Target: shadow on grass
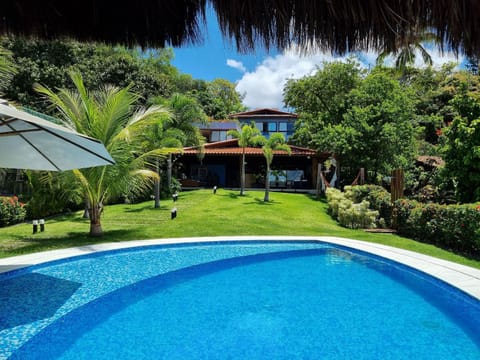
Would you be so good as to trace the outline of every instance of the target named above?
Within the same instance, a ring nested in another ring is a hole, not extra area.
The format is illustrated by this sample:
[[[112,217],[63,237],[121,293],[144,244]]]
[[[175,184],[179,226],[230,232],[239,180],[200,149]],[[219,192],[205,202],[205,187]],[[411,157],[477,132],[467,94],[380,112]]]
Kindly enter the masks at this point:
[[[48,226],[48,224],[60,223],[66,221],[81,223],[83,222],[88,223],[89,219],[88,218],[84,218],[83,215],[73,214],[68,214],[66,215],[61,215],[50,218],[45,219],[46,226]]]
[[[222,194],[217,193],[217,194],[211,196],[228,197],[232,199],[244,198],[248,198],[249,197],[247,194],[241,195],[239,193],[235,192],[230,192],[226,193],[220,193]]]
[[[304,194],[305,197],[313,201],[324,203],[326,204],[327,202],[326,196],[322,195],[319,197],[318,197],[314,194]]]
[[[140,206],[132,207],[125,207],[124,211],[128,213],[137,213],[142,212],[146,210],[155,210],[153,211],[165,209],[166,207],[162,205],[158,208],[155,208],[153,205],[149,204],[150,205],[146,205],[139,207]]]
[[[263,206],[267,206],[278,205],[282,203],[280,202],[279,202],[271,200],[267,202],[265,202],[263,198],[257,198],[259,197],[253,199],[255,200],[252,202],[245,203],[245,205],[255,204]]]
[[[8,256],[12,256],[49,250],[73,247],[87,247],[95,244],[111,242],[120,242],[130,240],[134,238],[138,230],[132,229],[106,230],[102,237],[92,237],[88,235],[89,230],[87,227],[84,231],[70,232],[61,237],[48,237],[36,238],[32,236],[26,237],[21,235],[17,238],[26,244],[13,250],[0,250],[4,254],[8,254]]]

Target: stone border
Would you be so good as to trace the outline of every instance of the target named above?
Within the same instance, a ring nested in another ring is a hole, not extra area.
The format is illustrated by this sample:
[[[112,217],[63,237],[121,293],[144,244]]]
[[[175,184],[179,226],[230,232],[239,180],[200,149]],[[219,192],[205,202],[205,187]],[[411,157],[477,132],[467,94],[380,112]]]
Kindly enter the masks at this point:
[[[221,236],[217,237],[178,238],[130,241],[115,243],[106,243],[37,253],[0,259],[0,273],[55,260],[65,259],[71,257],[105,251],[152,245],[159,245],[202,242],[235,241],[248,241],[255,240],[266,241],[270,240],[299,241],[317,241],[339,245],[359,250],[392,260],[419,270],[443,281],[465,292],[480,301],[480,270],[448,261],[410,251],[379,244],[343,238],[333,237],[274,236]]]

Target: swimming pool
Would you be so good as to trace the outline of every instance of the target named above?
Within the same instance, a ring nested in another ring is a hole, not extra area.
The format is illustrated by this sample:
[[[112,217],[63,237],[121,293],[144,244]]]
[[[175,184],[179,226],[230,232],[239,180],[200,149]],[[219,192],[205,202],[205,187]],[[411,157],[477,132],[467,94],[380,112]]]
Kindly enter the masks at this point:
[[[174,245],[136,248],[94,254],[32,267],[0,275],[0,350],[0,356],[24,359],[35,358],[86,359],[177,358],[181,359],[230,358],[419,358],[478,359],[480,355],[480,306],[478,301],[441,282],[405,266],[349,249],[316,241],[302,242],[247,242]]]

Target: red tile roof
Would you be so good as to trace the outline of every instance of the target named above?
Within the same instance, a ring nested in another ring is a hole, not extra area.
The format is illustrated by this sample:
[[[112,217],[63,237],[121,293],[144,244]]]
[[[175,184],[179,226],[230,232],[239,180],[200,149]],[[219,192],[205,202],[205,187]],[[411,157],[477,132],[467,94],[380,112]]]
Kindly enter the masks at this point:
[[[241,155],[243,151],[242,147],[238,147],[238,139],[231,139],[229,140],[221,141],[213,143],[205,144],[203,153],[206,155],[235,156]],[[315,150],[296,146],[290,145],[291,151],[291,156],[314,156],[317,154]],[[253,156],[263,156],[263,152],[261,147],[247,147],[245,150],[246,155]],[[186,155],[197,155],[199,151],[197,147],[185,147],[183,154]],[[289,156],[286,151],[276,150],[273,153],[278,156]]]

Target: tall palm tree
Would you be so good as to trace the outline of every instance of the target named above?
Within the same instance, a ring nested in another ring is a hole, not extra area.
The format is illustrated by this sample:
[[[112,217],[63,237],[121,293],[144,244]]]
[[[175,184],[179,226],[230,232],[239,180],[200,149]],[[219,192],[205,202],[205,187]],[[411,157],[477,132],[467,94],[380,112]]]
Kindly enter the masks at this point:
[[[284,135],[281,133],[273,133],[265,142],[262,147],[263,153],[266,160],[266,166],[265,189],[264,202],[270,202],[269,198],[270,184],[269,179],[271,170],[270,169],[271,164],[273,160],[275,150],[281,150],[286,151],[290,156],[291,152],[290,147],[286,144]]]
[[[409,32],[408,36],[401,43],[399,38],[399,41],[396,45],[396,50],[385,49],[377,56],[377,64],[381,66],[387,56],[392,55],[395,57],[395,67],[400,71],[405,72],[407,66],[412,66],[415,62],[417,50],[421,55],[424,63],[430,66],[433,64],[431,55],[428,52],[424,47],[423,43],[428,42],[439,43],[438,35],[433,32],[417,28],[412,28]]]
[[[90,228],[90,236],[103,236],[101,217],[104,203],[110,198],[123,195],[128,191],[145,191],[158,176],[152,169],[151,158],[166,156],[158,148],[143,154],[138,138],[147,126],[159,121],[159,117],[164,116],[164,108],[153,106],[147,109],[139,109],[135,111],[134,105],[140,96],[132,92],[129,87],[124,88],[106,87],[97,91],[88,91],[85,86],[81,74],[71,71],[70,76],[75,86],[75,90],[61,89],[55,92],[41,85],[36,85],[36,90],[45,96],[57,110],[61,119],[65,125],[83,134],[99,139],[105,146],[115,161],[116,165],[73,170],[75,177],[82,187],[89,208]]]
[[[265,139],[261,134],[260,130],[256,126],[253,121],[250,125],[246,124],[242,126],[241,130],[230,130],[226,133],[234,138],[238,139],[238,144],[242,149],[241,178],[241,182],[240,195],[243,196],[245,188],[245,159],[246,147],[250,146],[259,145],[264,143]]]

